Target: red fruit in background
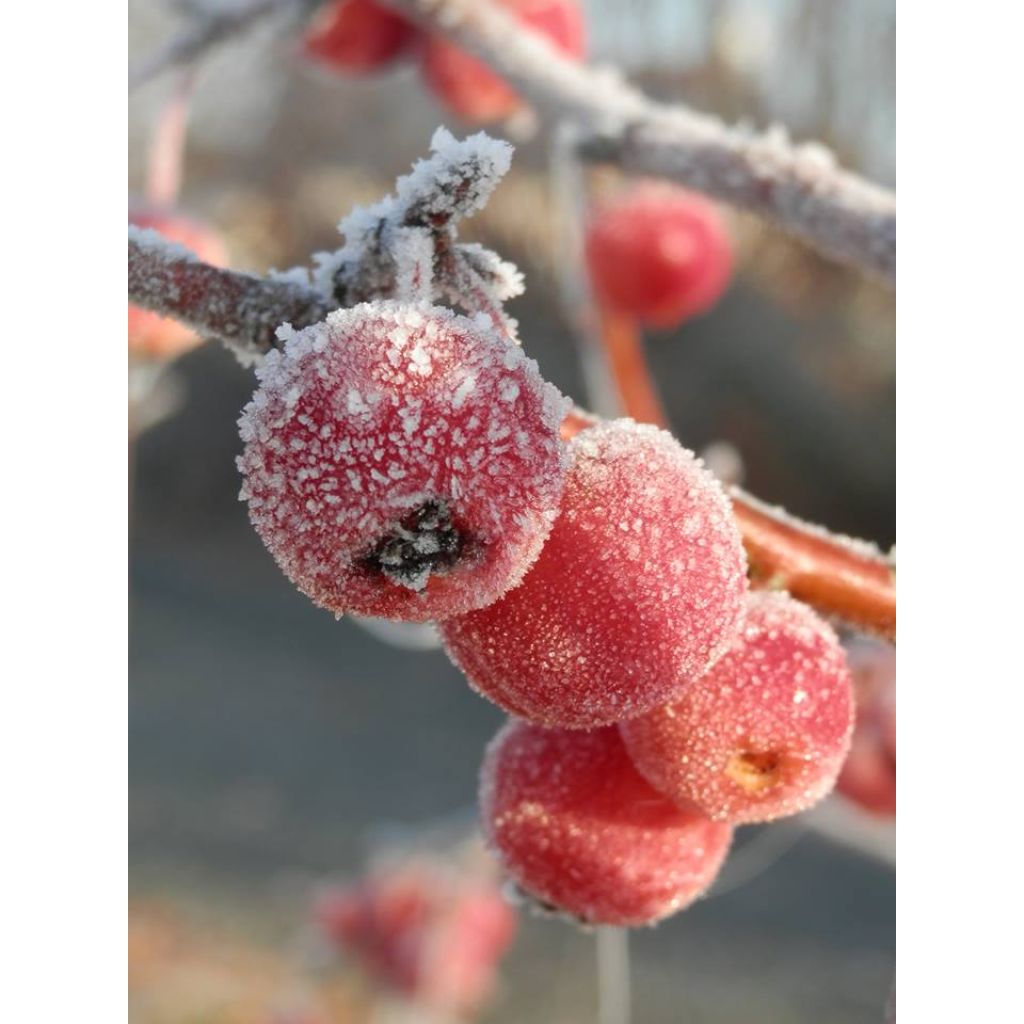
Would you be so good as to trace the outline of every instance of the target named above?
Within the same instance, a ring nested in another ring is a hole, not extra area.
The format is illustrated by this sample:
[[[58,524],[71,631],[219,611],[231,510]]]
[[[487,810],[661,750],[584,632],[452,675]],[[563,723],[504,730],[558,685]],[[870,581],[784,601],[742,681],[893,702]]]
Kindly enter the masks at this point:
[[[171,359],[198,345],[202,339],[189,328],[179,322],[129,304],[128,309],[128,348],[131,355],[148,359]],[[138,227],[156,230],[168,240],[182,245],[194,252],[203,261],[216,265],[224,265],[227,261],[226,249],[219,235],[209,227],[175,212],[137,205],[129,208],[128,223]]]
[[[516,916],[491,879],[423,860],[376,872],[355,885],[326,893],[318,902],[315,911],[321,927],[338,947],[355,955],[377,979],[423,1005],[460,1014],[477,1009],[492,991],[497,965],[515,936]]]
[[[493,122],[511,116],[522,104],[521,98],[505,81],[477,59],[442,37],[433,35],[427,39],[422,58],[422,70],[425,82],[450,110],[469,121],[481,123]],[[523,24],[545,37],[559,50],[569,57],[581,58],[585,49],[585,23],[579,3],[574,0],[503,0],[502,5],[510,9]]]
[[[565,454],[558,432],[567,403],[524,354],[488,328],[441,308],[380,302],[337,311],[320,324],[289,336],[283,352],[270,352],[257,372],[261,385],[239,420],[246,447],[238,463],[252,523],[286,575],[317,604],[333,611],[416,621],[445,618],[492,602],[521,579],[540,550],[556,516],[563,483]]]
[[[804,810],[830,792],[849,746],[853,720],[853,691],[844,653],[832,629],[808,607],[782,594],[761,592],[750,595],[744,623],[728,653],[672,703],[620,726],[628,750],[639,770],[656,789],[682,805],[693,806],[714,819],[735,824],[768,821]]]
[[[321,10],[304,39],[305,52],[333,69],[352,74],[368,73],[384,68],[411,51],[421,36],[417,27],[402,15],[371,0],[338,0]]]
[[[600,204],[592,213],[585,232],[585,256],[594,292],[600,303],[614,310],[634,316],[649,326],[669,328],[710,309],[726,291],[732,272],[733,262],[731,242],[722,214],[710,200],[672,185],[644,182]]]
[[[651,924],[687,906],[710,886],[727,854],[732,832],[729,826],[715,823],[658,795],[635,769],[615,727],[586,732],[545,729],[522,721],[510,721],[488,746],[481,774],[481,810],[484,833],[512,878],[528,893],[542,902],[589,923],[634,926]]]
[[[569,442],[570,464],[558,518],[535,565],[520,585],[492,605],[441,624],[445,649],[479,692],[512,713],[540,724],[570,728],[593,728],[638,715],[672,699],[725,650],[739,621],[746,591],[745,557],[729,504],[719,484],[668,433],[626,419],[589,427]]]
[[[836,784],[836,790],[868,812],[884,817],[893,817],[896,812],[896,652],[890,645],[867,638],[857,638],[846,644],[847,658],[853,677],[857,708],[855,729],[851,749]]]

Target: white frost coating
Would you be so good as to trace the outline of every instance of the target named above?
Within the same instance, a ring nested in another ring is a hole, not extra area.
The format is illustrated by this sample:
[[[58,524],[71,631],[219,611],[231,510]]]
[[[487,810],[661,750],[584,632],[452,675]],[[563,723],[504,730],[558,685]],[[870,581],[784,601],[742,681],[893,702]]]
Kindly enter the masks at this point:
[[[457,248],[457,255],[468,262],[472,269],[486,282],[496,301],[502,302],[523,294],[525,290],[525,283],[522,273],[513,263],[503,260],[492,250],[488,249],[477,243],[460,243]]]
[[[178,261],[185,260],[191,262],[199,262],[196,253],[182,244],[169,239],[160,232],[152,228],[144,228],[128,223],[128,239],[149,247],[157,247],[166,258]]]
[[[469,217],[483,207],[493,191],[510,167],[513,151],[512,145],[481,132],[459,141],[445,127],[438,127],[431,140],[431,156],[416,163],[409,174],[398,179],[396,184],[397,202],[406,210],[414,206],[421,207],[433,214],[446,214],[455,218]]]
[[[839,544],[857,557],[891,564],[894,560],[889,558],[874,544],[865,540],[834,533],[819,525],[798,518],[780,506],[774,506],[754,497],[738,487],[730,488],[732,493],[743,499],[744,503],[774,519],[799,531],[832,543]]]

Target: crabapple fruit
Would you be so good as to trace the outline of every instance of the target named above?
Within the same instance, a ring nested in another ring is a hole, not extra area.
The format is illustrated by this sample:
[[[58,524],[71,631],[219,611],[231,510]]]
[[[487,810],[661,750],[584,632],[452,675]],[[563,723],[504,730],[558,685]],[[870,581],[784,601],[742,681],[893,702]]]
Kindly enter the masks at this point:
[[[673,803],[653,790],[633,765],[614,726],[587,732],[549,729],[513,719],[491,741],[482,766],[480,798],[484,833],[510,875],[525,892],[543,903],[590,924],[635,926],[651,924],[685,907],[705,891],[714,879],[728,851],[733,829]]]
[[[813,610],[784,594],[761,592],[749,596],[745,618],[732,647],[703,677],[684,690],[676,701],[620,726],[626,746],[638,768],[654,788],[684,806],[693,806],[712,819],[735,824],[766,821],[803,811],[828,793],[832,788],[849,746],[853,720],[853,690],[843,650],[831,628]]]
[[[418,28],[406,18],[372,0],[336,0],[322,11],[304,38],[304,52],[326,65],[343,73],[364,74],[387,67],[412,50],[421,37]]]
[[[380,870],[350,886],[325,892],[313,909],[322,929],[335,945],[354,954],[377,979],[423,1005],[461,1015],[478,1009],[493,988],[496,967],[516,934],[517,917],[491,878],[475,877],[423,859]]]
[[[193,330],[174,319],[164,317],[128,303],[128,348],[131,355],[139,358],[169,360],[200,344],[201,338]],[[128,223],[138,227],[156,230],[167,239],[185,246],[207,263],[223,266],[227,261],[227,254],[223,241],[215,231],[203,224],[172,211],[139,204],[129,207]]]
[[[836,783],[836,790],[863,809],[881,817],[892,817],[896,812],[896,652],[890,645],[868,638],[857,637],[846,644],[847,660],[851,670],[856,698],[856,720],[851,748]]]
[[[640,715],[674,698],[724,652],[741,617],[746,589],[745,556],[725,493],[697,459],[665,432],[627,419],[589,426],[568,443],[570,461],[559,516],[536,563],[521,584],[490,606],[447,620],[440,628],[446,650],[477,690],[509,712],[539,724],[569,728],[593,728]]]
[[[730,239],[721,213],[710,200],[670,184],[644,182],[597,206],[588,221],[585,233],[585,256],[593,288],[599,301],[610,309],[633,316],[652,327],[669,328],[710,309],[723,294],[731,277],[733,260]]]
[[[443,37],[434,35],[427,38],[422,57],[422,71],[425,83],[453,112],[469,121],[481,123],[497,121],[509,116],[522,106],[522,100],[510,86],[483,63]],[[550,43],[569,57],[581,58],[585,49],[585,23],[579,3],[575,0],[502,0],[502,6],[507,7],[524,25],[547,38]]]
[[[485,316],[471,320],[435,306],[377,302],[336,311],[323,322],[299,332],[283,331],[285,350],[270,352],[257,372],[261,384],[239,421],[245,448],[238,464],[244,478],[241,494],[255,528],[286,575],[317,604],[333,611],[415,621],[446,618],[494,601],[521,579],[541,548],[557,515],[565,468],[565,451],[558,432],[568,402],[541,378],[535,363],[496,333]]]

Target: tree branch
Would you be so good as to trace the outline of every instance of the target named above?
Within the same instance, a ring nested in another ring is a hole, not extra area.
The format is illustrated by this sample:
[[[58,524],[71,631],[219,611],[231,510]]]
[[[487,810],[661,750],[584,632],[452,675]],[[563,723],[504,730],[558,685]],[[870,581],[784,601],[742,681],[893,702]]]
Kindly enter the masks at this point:
[[[205,264],[186,248],[168,242],[157,232],[129,226],[128,247],[128,299],[143,308],[180,320],[205,337],[220,339],[242,356],[255,360],[276,345],[276,329],[285,321],[297,329],[322,321],[333,307],[320,293],[305,285],[285,280],[266,279]]]
[[[769,220],[827,256],[895,283],[896,257],[896,195],[838,167],[832,154],[819,144],[792,145],[780,127],[759,134],[679,105],[671,106],[652,101],[611,73],[565,59],[539,34],[525,30],[507,10],[485,0],[387,0],[392,5],[431,29],[441,32],[486,62],[554,121],[569,121],[581,128],[580,152],[586,159],[615,162],[627,171],[672,179]]]
[[[264,17],[291,8],[302,12],[313,7],[320,0],[236,0],[201,11],[181,33],[140,60],[129,72],[129,91],[137,88],[171,67],[190,64],[206,51],[221,42],[246,30]]]

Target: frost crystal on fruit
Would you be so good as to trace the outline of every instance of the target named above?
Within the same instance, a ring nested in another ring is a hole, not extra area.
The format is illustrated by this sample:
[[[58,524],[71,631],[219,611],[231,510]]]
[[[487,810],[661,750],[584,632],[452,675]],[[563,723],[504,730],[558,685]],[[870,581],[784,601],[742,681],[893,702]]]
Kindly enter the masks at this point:
[[[651,924],[684,908],[710,886],[727,854],[733,829],[677,806],[653,790],[634,768],[615,727],[586,732],[549,729],[513,720],[491,742],[482,767],[480,797],[484,833],[514,881],[533,899],[588,923],[633,926]]]
[[[325,322],[286,337],[284,352],[271,352],[257,371],[261,385],[239,420],[245,450],[239,461],[251,521],[283,570],[316,603],[333,611],[418,621],[444,618],[489,604],[520,580],[542,547],[555,518],[564,477],[564,450],[558,431],[567,403],[520,349],[498,336],[484,316],[471,320],[437,307],[382,302],[336,311]]]
[[[559,517],[537,562],[522,584],[493,605],[443,623],[442,632],[447,651],[482,694],[513,714],[550,727],[591,728],[634,717],[672,699],[724,652],[740,619],[746,587],[744,553],[726,496],[696,458],[664,431],[625,420],[589,427],[569,443],[570,462]]]
[[[711,818],[736,824],[772,820],[807,809],[831,790],[850,743],[853,715],[853,692],[844,653],[832,629],[808,607],[783,594],[760,592],[750,596],[743,626],[729,652],[713,668],[668,705],[620,726],[626,745],[639,770],[655,788],[681,804],[696,807]]]

